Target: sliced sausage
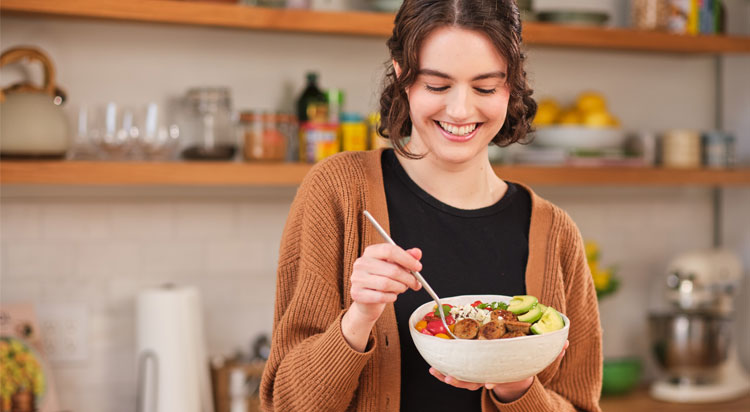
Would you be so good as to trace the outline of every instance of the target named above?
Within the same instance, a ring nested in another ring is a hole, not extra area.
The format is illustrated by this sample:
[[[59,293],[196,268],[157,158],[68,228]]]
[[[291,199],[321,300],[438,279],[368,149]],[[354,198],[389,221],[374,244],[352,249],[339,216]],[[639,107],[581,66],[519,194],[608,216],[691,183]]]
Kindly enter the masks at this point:
[[[455,324],[455,327],[453,332],[456,337],[463,339],[475,339],[479,330],[480,326],[476,320],[467,318],[459,321]]]
[[[478,334],[478,340],[486,340],[499,339],[506,332],[505,327],[502,321],[496,320],[492,320],[480,327]]]
[[[517,321],[517,315],[516,315],[509,311],[501,309],[497,309],[493,311],[492,311],[490,315],[491,316],[491,320],[495,320],[499,319]]]
[[[531,325],[530,323],[518,321],[505,321],[505,326],[508,331],[521,331],[524,335],[529,334]]]
[[[512,338],[525,336],[527,335],[520,331],[509,331],[511,332],[507,332],[500,338],[503,339]]]

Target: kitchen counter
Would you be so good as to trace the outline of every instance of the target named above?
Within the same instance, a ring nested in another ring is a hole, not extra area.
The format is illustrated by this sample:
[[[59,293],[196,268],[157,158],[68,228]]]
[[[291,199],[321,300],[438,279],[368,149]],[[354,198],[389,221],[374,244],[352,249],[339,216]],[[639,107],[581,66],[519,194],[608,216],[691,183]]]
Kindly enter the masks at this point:
[[[648,388],[644,387],[624,396],[620,396],[602,397],[600,405],[603,412],[746,412],[750,411],[750,394],[739,399],[727,402],[698,404],[669,403],[656,400],[650,397],[648,392]]]

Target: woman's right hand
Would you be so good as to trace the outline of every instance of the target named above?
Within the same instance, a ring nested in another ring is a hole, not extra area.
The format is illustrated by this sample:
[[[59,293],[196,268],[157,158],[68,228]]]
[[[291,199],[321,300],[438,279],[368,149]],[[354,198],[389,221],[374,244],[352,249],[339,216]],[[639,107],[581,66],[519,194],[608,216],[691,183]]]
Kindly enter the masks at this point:
[[[421,250],[417,248],[406,250],[387,243],[383,243],[368,246],[362,255],[354,262],[351,278],[351,287],[350,292],[353,302],[342,321],[343,332],[350,344],[355,348],[364,347],[367,335],[384,310],[386,304],[394,302],[399,294],[404,292],[408,289],[419,290],[422,286],[409,271],[421,271],[422,265],[419,261],[422,256]]]

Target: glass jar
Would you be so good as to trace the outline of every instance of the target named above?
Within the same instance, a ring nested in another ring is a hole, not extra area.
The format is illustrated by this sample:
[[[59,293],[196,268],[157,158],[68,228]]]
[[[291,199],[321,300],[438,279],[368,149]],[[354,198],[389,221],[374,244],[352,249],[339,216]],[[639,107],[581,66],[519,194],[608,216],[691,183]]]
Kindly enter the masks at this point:
[[[264,113],[262,117],[263,123],[263,133],[262,137],[263,145],[263,153],[262,160],[277,161],[284,161],[286,154],[286,139],[279,127],[279,123],[275,114],[271,113]]]
[[[184,133],[184,145],[181,152],[183,158],[194,160],[228,160],[233,158],[236,151],[237,141],[234,124],[232,117],[230,91],[226,88],[218,87],[191,88],[187,93],[185,100],[187,118]]]
[[[263,152],[262,138],[263,132],[263,125],[260,113],[249,111],[240,112],[240,125],[244,147],[243,154],[244,160],[257,160],[262,158]]]
[[[632,0],[632,26],[638,29],[648,30],[667,31],[669,26],[670,14],[670,0]]]
[[[265,113],[243,112],[240,116],[240,121],[243,133],[244,145],[244,159],[250,161],[283,161],[286,156],[286,138],[282,131],[280,117],[272,113]]]

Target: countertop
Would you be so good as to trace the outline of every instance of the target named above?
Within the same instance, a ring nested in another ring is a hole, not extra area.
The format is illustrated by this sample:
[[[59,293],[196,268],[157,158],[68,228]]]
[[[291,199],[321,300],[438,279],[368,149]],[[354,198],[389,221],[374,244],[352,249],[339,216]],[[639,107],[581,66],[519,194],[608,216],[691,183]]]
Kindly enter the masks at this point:
[[[643,387],[625,396],[608,396],[602,397],[600,404],[603,412],[746,412],[750,411],[750,394],[732,401],[717,403],[695,404],[669,403],[656,400],[650,397],[648,391],[648,387]]]

